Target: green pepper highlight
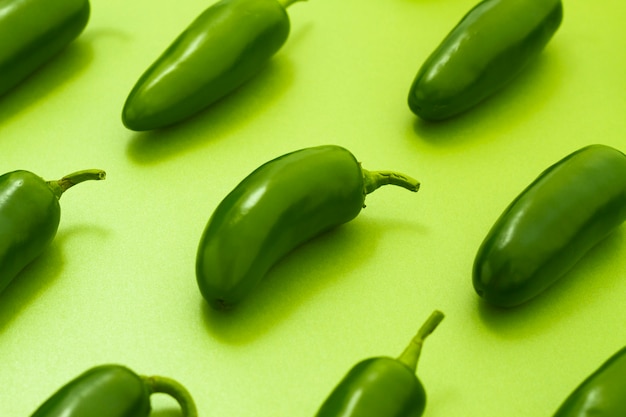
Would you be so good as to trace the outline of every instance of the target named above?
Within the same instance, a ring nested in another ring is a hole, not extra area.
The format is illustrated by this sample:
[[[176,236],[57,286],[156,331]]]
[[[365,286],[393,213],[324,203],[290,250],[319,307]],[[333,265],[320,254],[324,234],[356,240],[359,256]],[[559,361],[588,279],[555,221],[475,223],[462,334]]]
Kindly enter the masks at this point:
[[[55,237],[60,221],[60,207],[59,200],[65,191],[76,184],[89,180],[101,180],[105,178],[105,172],[101,170],[89,170],[79,171],[68,175],[57,181],[46,181],[32,172],[21,170],[5,173],[0,178],[0,293],[13,280],[22,269],[42,253],[49,245]]]
[[[416,115],[425,120],[436,121],[452,117],[468,110],[507,85],[542,51],[561,24],[563,12],[561,0],[484,0],[471,9],[426,60],[418,72],[410,88],[408,99],[409,108]]]
[[[63,386],[40,406],[30,417],[147,417],[151,412],[150,396],[155,393],[164,393],[173,397],[181,407],[183,417],[197,417],[197,411],[193,399],[185,387],[173,379],[157,376],[146,377],[138,375],[126,367],[114,364],[96,366],[88,370]]]
[[[508,206],[492,227],[479,248],[473,267],[473,285],[478,295],[491,304],[503,307],[513,307],[534,298],[567,273],[587,252],[626,220],[626,156],[618,150],[604,145],[590,145],[572,153],[545,170]]]
[[[233,189],[218,206],[208,221],[199,244],[196,261],[196,273],[198,286],[203,296],[213,308],[222,309],[232,306],[248,296],[268,271],[276,262],[302,243],[356,217],[364,205],[365,195],[386,184],[397,185],[414,192],[418,191],[420,185],[418,181],[399,173],[384,171],[371,172],[361,168],[360,164],[348,150],[333,144],[303,149],[283,155],[260,166]]]
[[[81,33],[86,26],[90,15],[90,5],[88,0],[5,0],[0,2],[0,97],[20,83],[36,70],[55,56]]]
[[[136,83],[125,102],[122,114],[122,122],[129,130],[142,131],[161,128],[177,123],[198,113],[234,90],[261,70],[263,66],[286,42],[290,29],[289,17],[284,9],[296,0],[221,0],[211,6],[195,19],[145,72]]]
[[[558,409],[553,417],[618,417],[626,415],[626,348],[622,348],[612,356],[582,382],[566,399]]]
[[[315,417],[418,417],[422,416],[426,406],[426,392],[421,382],[415,373],[424,340],[430,335],[444,318],[444,314],[436,310],[422,326],[402,354],[396,359],[388,357],[376,357],[366,359],[356,364],[339,383],[322,405]]]

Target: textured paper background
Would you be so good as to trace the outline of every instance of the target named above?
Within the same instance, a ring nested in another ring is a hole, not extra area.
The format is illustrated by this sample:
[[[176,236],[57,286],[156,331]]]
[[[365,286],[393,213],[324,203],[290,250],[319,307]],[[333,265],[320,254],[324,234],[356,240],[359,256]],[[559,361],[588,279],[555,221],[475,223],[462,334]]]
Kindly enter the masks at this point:
[[[308,1],[290,6],[292,30],[287,44],[257,77],[208,111],[182,125],[159,132],[136,133],[126,130],[119,120],[124,99],[141,73],[209,3],[200,1],[92,0],[92,19],[79,39],[23,85],[0,99],[0,171],[27,169],[51,179],[82,168],[103,168],[109,173],[106,182],[81,184],[62,197],[62,222],[53,245],[0,295],[1,416],[26,416],[63,384],[90,367],[105,363],[122,363],[140,373],[166,375],[180,380],[195,397],[201,416],[311,416],[349,367],[368,356],[398,355],[425,318],[437,307],[448,315],[424,348],[418,373],[429,395],[425,416],[549,416],[578,383],[626,342],[624,295],[626,291],[626,231],[622,227],[587,256],[572,273],[535,301],[512,311],[498,311],[481,305],[471,286],[471,267],[478,245],[503,208],[545,168],[572,151],[593,142],[626,149],[626,28],[626,6],[618,0],[566,1],[563,25],[542,55],[512,86],[475,110],[436,126],[418,121],[405,105],[408,88],[420,64],[475,2],[470,0]],[[423,181],[418,195],[388,186],[367,197],[367,208],[352,222],[301,247],[273,269],[251,299],[227,315],[209,311],[197,290],[194,273],[195,252],[202,230],[214,207],[236,184],[261,163],[294,149],[329,143],[345,146],[369,169],[398,169]],[[156,396],[154,417],[179,416],[175,403],[163,396]]]

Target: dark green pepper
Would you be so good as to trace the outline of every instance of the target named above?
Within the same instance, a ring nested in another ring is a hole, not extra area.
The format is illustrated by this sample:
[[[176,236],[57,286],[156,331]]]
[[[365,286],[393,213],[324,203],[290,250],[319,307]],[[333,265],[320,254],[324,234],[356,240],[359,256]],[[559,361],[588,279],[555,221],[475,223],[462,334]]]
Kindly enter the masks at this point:
[[[454,116],[469,109],[509,84],[543,49],[561,24],[563,11],[561,0],[484,0],[471,9],[427,59],[418,72],[411,86],[407,102],[412,112],[426,120],[440,120]]]
[[[488,302],[497,306],[510,307],[520,304],[536,296],[569,271],[589,250],[626,220],[626,156],[616,149],[603,145],[591,145],[574,152],[548,168],[511,203],[492,227],[479,249],[473,267],[473,284],[477,293]]]
[[[105,178],[105,172],[100,170],[89,170],[81,171],[68,175],[57,181],[46,181],[29,171],[19,170],[0,175],[0,293],[20,271],[42,253],[52,241],[56,234],[60,220],[60,210],[59,199],[66,190],[74,185],[87,180],[101,180]]]
[[[4,94],[57,54],[81,33],[87,24],[90,12],[90,5],[88,0],[5,0],[0,3],[0,95]]]
[[[552,417],[621,417],[626,415],[626,348],[622,348],[583,381],[567,398]]]
[[[147,417],[151,412],[150,396],[155,393],[164,393],[173,397],[180,405],[183,417],[197,417],[197,413],[195,403],[185,387],[176,381],[169,378],[157,376],[146,377],[135,374],[132,370],[120,365],[101,365],[88,370],[63,386],[40,406],[30,417]]]
[[[392,172],[372,172],[362,169],[359,163],[349,151],[339,146],[328,145],[303,149],[284,155],[266,163],[254,171],[232,190],[218,206],[209,220],[201,239],[197,253],[196,268],[197,281],[202,294],[211,306],[222,309],[235,304],[246,297],[275,263],[293,249],[308,240],[332,228],[355,218],[364,206],[365,195],[386,184],[398,185],[412,191],[419,190],[419,182],[404,175]]]
[[[128,96],[122,112],[122,121],[127,128],[138,131],[156,129],[177,123],[196,114],[232,91],[256,74],[261,68],[281,47],[287,39],[291,27],[285,8],[297,0],[221,0],[211,6],[192,22],[140,78]]]
[[[378,357],[365,359],[354,366],[332,392],[318,411],[315,417],[421,417],[426,407],[426,394],[423,386],[415,373],[424,340],[438,325],[445,316],[439,311],[435,311],[424,324],[402,354],[396,359],[388,357]]]

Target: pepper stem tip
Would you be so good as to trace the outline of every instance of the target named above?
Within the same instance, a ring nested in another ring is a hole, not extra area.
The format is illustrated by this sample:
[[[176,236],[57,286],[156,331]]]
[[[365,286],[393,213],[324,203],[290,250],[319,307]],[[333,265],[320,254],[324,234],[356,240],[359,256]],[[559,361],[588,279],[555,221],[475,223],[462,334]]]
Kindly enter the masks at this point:
[[[388,184],[399,186],[413,192],[417,192],[420,188],[420,182],[413,178],[404,174],[392,171],[370,171],[362,168],[365,194],[369,194],[384,185],[390,185]]]
[[[409,344],[398,358],[398,360],[408,366],[411,370],[416,371],[419,358],[424,340],[432,333],[443,319],[444,315],[441,311],[435,310],[420,328]]]
[[[106,172],[99,169],[86,169],[88,170],[83,170],[72,173],[65,176],[59,180],[47,181],[47,183],[57,197],[60,198],[63,193],[73,186],[82,182],[90,180],[104,180],[106,177]]]

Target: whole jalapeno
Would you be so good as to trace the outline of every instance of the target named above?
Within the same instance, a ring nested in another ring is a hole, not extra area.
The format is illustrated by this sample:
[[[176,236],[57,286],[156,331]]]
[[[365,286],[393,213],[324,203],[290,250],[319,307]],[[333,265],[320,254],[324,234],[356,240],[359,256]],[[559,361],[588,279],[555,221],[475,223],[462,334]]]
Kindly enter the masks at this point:
[[[626,348],[622,348],[612,356],[588,377],[566,398],[553,417],[620,417],[626,415]]]
[[[485,301],[498,306],[511,307],[525,302],[539,294],[564,275],[595,245],[626,220],[626,156],[621,152],[606,145],[591,145],[573,152],[544,171],[508,206],[493,226],[480,246],[473,265],[473,284],[476,291]]]
[[[376,357],[366,359],[356,364],[339,383],[324,402],[315,417],[421,417],[426,407],[426,392],[421,382],[415,373],[424,340],[438,325],[445,316],[439,311],[434,311],[429,318],[422,326],[402,354],[396,359],[389,357]]]
[[[147,417],[151,412],[150,396],[155,393],[164,393],[173,397],[181,407],[183,417],[197,417],[196,407],[192,397],[183,385],[172,379],[159,376],[141,376],[126,367],[115,364],[95,366],[88,370],[63,386],[40,406],[30,417]]]
[[[19,83],[58,53],[80,34],[86,26],[90,15],[90,5],[88,0],[0,0],[0,95],[2,95]]]
[[[355,218],[364,206],[365,195],[386,184],[394,184],[415,192],[419,189],[419,182],[402,174],[385,171],[371,172],[361,168],[360,164],[348,150],[339,146],[328,145],[303,149],[283,155],[260,166],[233,189],[218,206],[210,218],[201,238],[197,252],[196,267],[197,283],[202,294],[209,304],[217,309],[223,309],[233,305],[246,297],[275,263],[300,244],[332,228]]]
[[[72,186],[87,180],[101,180],[105,178],[105,172],[101,170],[86,170],[73,173],[55,181],[46,181],[34,173],[23,170],[19,170],[0,175],[0,292],[9,284],[22,269],[42,253],[52,241],[56,234],[60,220],[60,207],[59,200],[62,194]]]
[[[226,95],[255,75],[286,41],[290,30],[290,24],[286,9],[289,5],[298,0],[221,0],[211,6],[196,18],[143,74],[132,89],[124,105],[122,116],[123,125],[132,130],[139,131],[156,129],[174,124],[196,114]]]
[[[561,0],[484,0],[471,9],[427,59],[419,70],[410,88],[407,104],[413,113],[423,119],[433,121],[445,119],[459,114],[469,109],[509,84],[543,49],[561,24],[563,12]]]

